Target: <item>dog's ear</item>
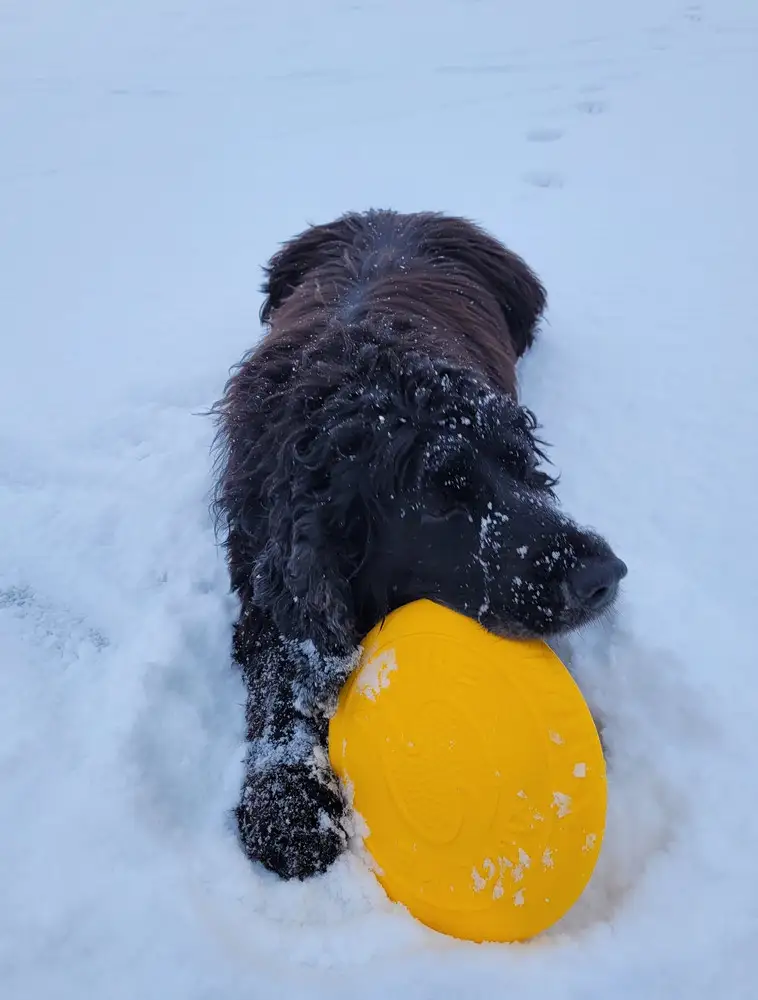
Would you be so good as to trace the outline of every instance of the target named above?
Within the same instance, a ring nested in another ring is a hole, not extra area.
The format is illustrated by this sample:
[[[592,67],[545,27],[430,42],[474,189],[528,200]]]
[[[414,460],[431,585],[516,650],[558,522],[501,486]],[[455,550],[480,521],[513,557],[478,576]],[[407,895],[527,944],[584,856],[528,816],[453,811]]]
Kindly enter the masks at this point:
[[[382,462],[374,443],[375,427],[367,417],[365,399],[347,383],[334,388],[331,374],[322,378],[322,367],[317,362],[309,372],[311,384],[305,395],[285,401],[281,419],[292,429],[265,484],[268,542],[256,562],[253,577],[253,602],[270,613],[283,637],[301,641],[312,640],[322,655],[347,656],[358,643],[352,581],[364,562],[370,536],[369,513],[379,502],[375,477]]]
[[[253,601],[269,612],[281,634],[286,638],[298,641],[312,640],[321,655],[346,656],[356,645],[355,618],[349,576],[349,553],[342,544],[338,527],[339,520],[348,516],[348,492],[330,478],[327,449],[322,449],[325,463],[315,462],[312,448],[308,453],[308,465],[290,469],[274,486],[269,496],[269,534],[267,542],[256,562],[253,574]]]
[[[370,574],[379,535],[391,517],[390,510],[407,483],[415,482],[419,453],[417,437],[418,416],[434,393],[445,396],[431,365],[425,358],[415,364],[407,358],[402,370],[395,370],[397,363],[380,345],[369,345],[343,374],[329,363],[316,362],[309,370],[303,394],[285,401],[281,419],[291,430],[265,485],[268,542],[254,566],[253,603],[269,611],[283,637],[302,641],[313,640],[320,654],[348,656],[361,640],[356,603],[362,607],[369,592],[377,599],[383,585]]]
[[[522,259],[470,220],[440,215],[428,215],[421,232],[421,247],[434,258],[450,261],[465,269],[493,295],[504,315],[518,356],[522,355],[532,344],[536,325],[545,308],[547,297],[546,292],[539,278]]]
[[[311,271],[329,261],[340,257],[354,238],[354,215],[345,215],[330,223],[310,226],[287,242],[272,257],[264,269],[265,277],[261,289],[265,297],[260,310],[261,323],[267,323],[275,310],[279,308]]]
[[[319,507],[289,511],[287,500],[275,504],[271,517],[272,532],[254,567],[253,598],[255,604],[268,610],[281,634],[287,639],[304,642],[311,639],[320,654],[341,657],[348,655],[356,645],[354,612],[349,584],[339,556],[338,540],[330,537]]]

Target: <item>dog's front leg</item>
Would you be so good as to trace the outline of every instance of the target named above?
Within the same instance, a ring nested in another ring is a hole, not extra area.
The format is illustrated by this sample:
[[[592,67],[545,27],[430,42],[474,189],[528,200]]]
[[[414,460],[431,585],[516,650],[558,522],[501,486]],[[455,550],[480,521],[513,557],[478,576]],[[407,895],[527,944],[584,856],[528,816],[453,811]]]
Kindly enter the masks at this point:
[[[324,872],[346,848],[345,816],[347,808],[338,781],[329,764],[327,747],[328,723],[327,713],[308,696],[309,685],[303,682],[316,664],[303,659],[303,651],[268,630],[246,649],[238,647],[247,685],[247,725],[249,745],[242,792],[236,815],[240,839],[246,855],[282,877],[303,879]],[[317,683],[320,698],[326,693]]]

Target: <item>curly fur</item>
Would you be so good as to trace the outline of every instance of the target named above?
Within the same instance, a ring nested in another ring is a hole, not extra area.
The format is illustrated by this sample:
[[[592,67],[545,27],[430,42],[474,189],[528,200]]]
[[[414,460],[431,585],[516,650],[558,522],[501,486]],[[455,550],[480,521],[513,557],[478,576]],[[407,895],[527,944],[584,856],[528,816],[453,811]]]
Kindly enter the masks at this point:
[[[577,628],[607,608],[626,569],[602,538],[578,526],[558,509],[553,478],[540,468],[545,456],[534,415],[516,400],[516,361],[531,345],[546,299],[544,288],[525,262],[469,221],[431,213],[370,212],[346,215],[329,224],[311,227],[281,248],[267,266],[261,317],[266,335],[241,361],[214,410],[218,420],[217,512],[223,529],[232,587],[241,601],[233,648],[246,680],[249,751],[237,822],[246,855],[284,877],[304,878],[325,870],[344,849],[350,817],[326,755],[327,721],[365,634],[392,609],[423,596],[465,613],[499,635],[547,637]]]

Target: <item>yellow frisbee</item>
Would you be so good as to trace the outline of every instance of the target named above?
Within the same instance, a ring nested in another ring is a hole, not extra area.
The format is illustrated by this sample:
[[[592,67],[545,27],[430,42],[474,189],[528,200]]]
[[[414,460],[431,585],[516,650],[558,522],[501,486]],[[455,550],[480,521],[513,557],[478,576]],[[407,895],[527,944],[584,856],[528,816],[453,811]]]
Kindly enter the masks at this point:
[[[599,857],[606,819],[606,772],[599,736],[583,696],[567,669],[544,642],[497,639],[468,618],[424,599],[397,610],[367,636],[361,661],[345,685],[329,731],[330,759],[367,831],[364,840],[379,880],[390,897],[431,928],[464,940],[509,942],[527,940],[556,923],[582,895]]]

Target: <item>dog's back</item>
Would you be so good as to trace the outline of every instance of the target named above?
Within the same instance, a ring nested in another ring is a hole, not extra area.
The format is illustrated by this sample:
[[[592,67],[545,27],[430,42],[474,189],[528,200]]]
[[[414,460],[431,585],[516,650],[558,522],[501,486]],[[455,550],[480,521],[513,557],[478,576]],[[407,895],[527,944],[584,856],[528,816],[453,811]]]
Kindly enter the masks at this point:
[[[524,261],[470,221],[434,213],[404,214],[383,210],[346,214],[332,223],[311,227],[283,246],[267,266],[261,319],[269,328],[259,350],[270,361],[272,352],[290,356],[299,350],[333,346],[346,338],[380,338],[384,332],[406,335],[412,348],[450,359],[479,370],[503,390],[516,394],[515,362],[531,344],[546,298],[543,286]]]

